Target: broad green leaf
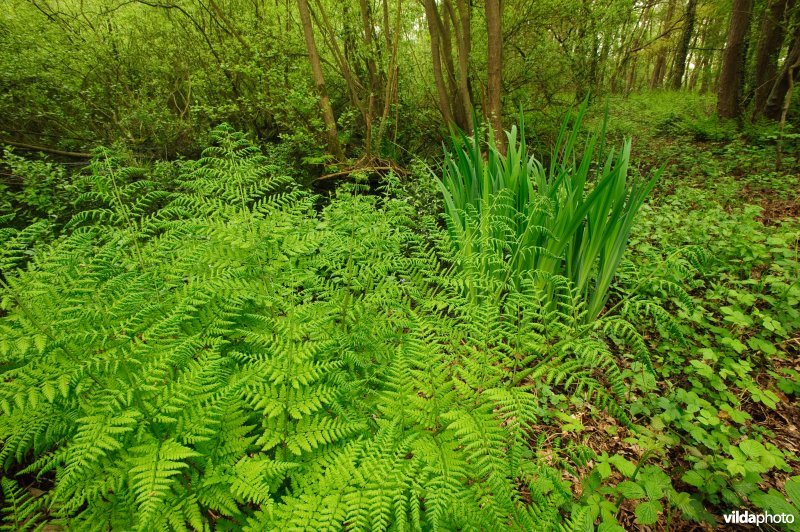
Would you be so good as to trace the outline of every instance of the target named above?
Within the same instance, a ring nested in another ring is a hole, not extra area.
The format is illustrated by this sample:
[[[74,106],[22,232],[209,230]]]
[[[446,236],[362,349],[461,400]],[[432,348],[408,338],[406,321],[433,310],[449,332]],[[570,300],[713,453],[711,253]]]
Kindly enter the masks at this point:
[[[658,501],[648,501],[638,504],[635,509],[636,521],[642,525],[650,525],[656,523],[660,514],[663,512],[663,505]]]
[[[630,481],[623,481],[617,485],[617,490],[627,499],[640,499],[645,497],[645,490],[638,484],[634,482]]]

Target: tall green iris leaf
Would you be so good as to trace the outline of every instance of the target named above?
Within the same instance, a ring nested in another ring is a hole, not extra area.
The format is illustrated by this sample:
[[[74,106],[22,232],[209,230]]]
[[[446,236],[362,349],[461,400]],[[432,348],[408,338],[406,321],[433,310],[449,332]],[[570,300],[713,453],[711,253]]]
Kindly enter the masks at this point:
[[[508,133],[507,153],[501,153],[491,137],[485,143],[459,132],[452,135],[445,153],[444,171],[440,184],[450,234],[459,266],[484,280],[480,290],[471,287],[471,297],[499,299],[532,274],[543,280],[557,276],[566,277],[583,296],[589,321],[599,315],[607,301],[616,270],[625,251],[635,215],[653,188],[660,171],[642,183],[628,176],[631,142],[625,139],[619,152],[603,153],[606,141],[605,122],[599,132],[586,135],[579,153],[587,105],[584,101],[571,121],[569,116],[564,120],[547,168],[527,151],[523,118]]]

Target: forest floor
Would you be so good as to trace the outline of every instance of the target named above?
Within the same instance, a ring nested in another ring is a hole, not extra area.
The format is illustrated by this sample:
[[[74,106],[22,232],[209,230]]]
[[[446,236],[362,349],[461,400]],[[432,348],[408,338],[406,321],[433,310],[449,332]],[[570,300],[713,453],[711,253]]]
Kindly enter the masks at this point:
[[[634,249],[669,249],[676,245],[701,246],[713,253],[720,268],[710,268],[690,292],[707,315],[688,319],[704,326],[686,330],[687,345],[651,344],[661,355],[661,372],[667,378],[656,384],[660,398],[674,396],[676,389],[695,393],[712,417],[687,417],[699,426],[680,425],[676,438],[662,449],[674,484],[703,491],[718,508],[709,507],[717,524],[735,499],[726,487],[714,484],[715,467],[732,471],[730,443],[718,429],[731,421],[725,401],[717,392],[728,391],[738,400],[742,433],[760,433],[784,455],[785,467],[768,471],[755,488],[744,482],[732,489],[738,493],[783,492],[786,480],[800,474],[800,405],[797,394],[800,387],[800,333],[798,315],[800,296],[800,144],[793,134],[783,147],[781,166],[776,166],[776,131],[750,126],[742,133],[733,123],[723,123],[712,117],[714,101],[694,95],[678,110],[673,101],[637,95],[611,102],[609,124],[617,124],[618,133],[634,136],[633,152],[643,175],[667,163],[664,172],[636,234]],[[644,452],[638,437],[615,424],[612,418],[580,415],[584,442],[599,454],[623,455],[638,464]],[[707,363],[718,373],[726,356],[751,362],[749,378],[727,385],[708,369]],[[708,522],[700,524],[674,518],[666,511],[655,526],[657,530],[714,529]],[[638,528],[632,500],[620,506],[619,521],[629,530]],[[781,316],[781,333],[771,339],[775,348],[760,343],[774,332],[769,316],[772,311]],[[638,419],[644,427],[670,428],[655,417],[646,415]],[[782,311],[770,294],[790,295]],[[768,391],[771,399],[748,393],[748,389]],[[690,472],[703,471],[697,479]]]
[[[244,136],[222,127],[204,159],[133,167],[127,158],[103,151],[76,177],[61,166],[12,157],[5,162],[14,182],[3,199],[16,210],[0,220],[0,273],[5,281],[0,323],[0,371],[9,374],[0,393],[1,467],[22,486],[3,480],[4,499],[22,499],[27,525],[58,518],[74,527],[103,518],[108,528],[191,522],[257,529],[286,527],[312,517],[356,528],[384,527],[392,518],[433,519],[458,529],[461,519],[510,519],[546,519],[599,525],[599,530],[711,530],[732,510],[800,513],[800,142],[788,135],[780,169],[776,169],[775,129],[723,123],[712,117],[708,97],[655,94],[610,100],[608,134],[612,145],[628,134],[634,137],[631,174],[638,178],[666,168],[637,218],[606,309],[614,309],[638,331],[630,336],[611,315],[596,339],[615,361],[611,369],[593,350],[579,376],[599,389],[575,393],[556,366],[517,382],[517,352],[507,348],[506,314],[460,300],[461,276],[443,280],[441,198],[423,165],[369,179],[372,189],[338,175],[325,182],[323,200],[295,187],[290,162],[263,156]],[[535,331],[529,336],[537,370],[554,342]],[[561,478],[566,496],[538,478],[543,463]],[[617,407],[595,400],[624,382]],[[436,504],[465,511],[421,516]],[[44,405],[73,424],[43,418]],[[58,354],[75,345],[88,360]],[[49,444],[67,469],[42,454]],[[294,390],[276,392],[285,372]],[[508,507],[495,492],[513,491]],[[335,506],[344,493],[350,498],[347,509]],[[76,492],[88,502],[69,507]],[[636,356],[638,337],[647,357]],[[519,467],[519,477],[499,474]],[[74,216],[87,201],[94,208]]]

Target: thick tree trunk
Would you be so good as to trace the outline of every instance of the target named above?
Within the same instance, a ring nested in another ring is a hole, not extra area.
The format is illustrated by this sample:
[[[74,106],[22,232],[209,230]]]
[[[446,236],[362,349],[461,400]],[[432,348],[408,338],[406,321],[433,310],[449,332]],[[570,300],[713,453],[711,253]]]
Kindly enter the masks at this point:
[[[312,75],[325,125],[329,151],[338,160],[344,159],[343,153],[339,143],[336,123],[327,90],[319,56],[314,38],[309,7],[306,0],[297,0],[298,8],[312,70]]]
[[[760,29],[760,37],[755,61],[754,84],[754,95],[753,118],[757,117],[763,110],[775,81],[778,70],[778,57],[783,41],[784,35],[783,18],[786,11],[788,0],[771,0],[765,10]]]
[[[743,65],[747,34],[751,18],[752,0],[734,0],[729,29],[724,52],[722,68],[718,82],[717,112],[720,117],[727,118],[737,118],[741,112],[740,100],[743,77]]]
[[[486,0],[486,16],[488,47],[487,87],[488,91],[488,114],[498,148],[504,153],[506,145],[502,122],[501,92],[502,88],[502,15],[501,0]]]
[[[679,90],[682,86],[683,78],[686,68],[687,58],[691,41],[693,36],[696,14],[697,0],[689,0],[686,7],[683,31],[678,46],[676,53],[672,81],[671,85],[674,90]]]

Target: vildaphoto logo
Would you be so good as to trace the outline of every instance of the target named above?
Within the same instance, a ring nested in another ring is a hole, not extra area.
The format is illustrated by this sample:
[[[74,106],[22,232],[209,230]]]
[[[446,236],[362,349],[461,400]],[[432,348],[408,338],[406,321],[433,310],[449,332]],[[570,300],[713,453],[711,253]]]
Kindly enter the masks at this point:
[[[744,511],[735,511],[723,516],[725,524],[754,524],[758,526],[765,524],[791,524],[795,522],[795,516],[792,514],[786,514],[754,513],[746,510]]]

